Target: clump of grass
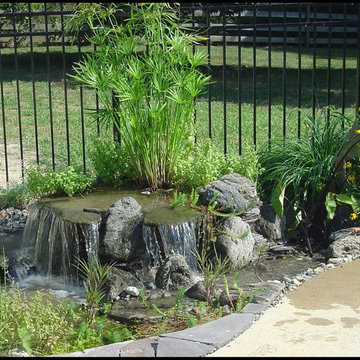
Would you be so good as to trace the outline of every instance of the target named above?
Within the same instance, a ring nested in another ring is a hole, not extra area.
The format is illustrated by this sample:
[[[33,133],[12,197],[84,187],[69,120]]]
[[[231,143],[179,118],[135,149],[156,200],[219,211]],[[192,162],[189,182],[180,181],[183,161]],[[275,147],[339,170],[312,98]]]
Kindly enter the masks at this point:
[[[97,258],[93,258],[88,262],[82,259],[77,258],[77,262],[78,262],[76,266],[79,271],[84,281],[84,285],[86,294],[86,302],[85,306],[87,313],[87,322],[90,326],[94,320],[97,313],[104,302],[106,294],[104,288],[106,282],[110,271],[114,267],[114,263],[101,265]]]
[[[334,157],[345,138],[347,131],[347,127],[342,129],[342,122],[345,121],[349,126],[349,119],[336,112],[332,112],[328,121],[326,117],[326,111],[314,118],[308,117],[304,120],[304,126],[306,126],[306,134],[299,139],[289,139],[285,141],[272,141],[270,150],[266,149],[260,152],[259,161],[261,166],[267,170],[261,175],[259,180],[262,188],[262,196],[269,200],[272,193],[279,183],[285,191],[285,196],[292,204],[305,209],[309,209],[314,203],[325,200],[318,197],[322,195],[323,188],[333,171],[334,163]]]

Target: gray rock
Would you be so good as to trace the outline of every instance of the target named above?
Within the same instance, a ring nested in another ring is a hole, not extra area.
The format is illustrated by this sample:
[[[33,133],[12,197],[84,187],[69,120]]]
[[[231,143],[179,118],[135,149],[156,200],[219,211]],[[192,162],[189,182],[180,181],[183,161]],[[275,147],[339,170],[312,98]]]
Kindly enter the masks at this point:
[[[219,302],[221,306],[231,306],[231,301],[234,306],[236,306],[236,305],[240,295],[239,291],[235,289],[229,289],[229,293],[228,295],[226,291],[222,291],[219,297]],[[230,299],[229,297],[230,295]]]
[[[215,209],[221,209],[222,212],[227,213],[234,211],[238,212],[242,212],[246,210],[250,202],[244,198],[234,186],[230,185],[225,182],[220,180],[216,180],[203,188],[199,190],[199,195],[198,204],[201,205],[208,206],[211,200],[214,196],[217,191],[218,195],[215,199],[216,203]]]
[[[107,282],[106,281],[105,289],[106,293],[110,299],[116,299],[119,294],[124,291],[130,287],[134,287],[138,289],[143,289],[144,285],[133,275],[129,272],[115,267],[113,267],[110,271]]]
[[[249,264],[252,258],[255,241],[250,230],[250,226],[238,216],[232,216],[220,222],[217,227],[220,229],[220,235],[217,236],[216,247],[219,255],[228,257],[231,263],[231,267],[234,269],[243,267]]]
[[[342,229],[334,232],[330,234],[329,239],[331,242],[327,250],[328,258],[340,258],[344,257],[348,255],[360,256],[360,236],[352,234],[355,228],[345,228],[347,229]]]
[[[102,240],[100,241],[99,254],[105,261],[114,261],[127,262],[142,257],[145,251],[145,244],[142,237],[142,225],[144,217],[144,213],[141,211],[141,207],[133,197],[123,197],[109,208],[109,215],[106,220],[105,229],[105,234]]]
[[[190,287],[195,283],[195,275],[187,263],[185,259],[182,255],[176,254],[177,255],[172,255],[166,258],[163,264],[159,268],[156,274],[155,282],[157,287],[162,289],[169,290],[176,290],[183,286],[188,289]]]
[[[16,214],[15,213],[15,209],[12,207],[10,207],[6,209],[7,213],[10,215]]]
[[[277,298],[281,296],[285,289],[285,284],[281,282],[277,281],[266,281],[268,282],[263,282],[256,284],[250,284],[248,291],[253,291],[253,298],[252,303],[259,304],[273,304]]]
[[[259,200],[256,189],[256,186],[253,181],[237,173],[231,173],[221,177],[219,180],[224,182],[229,185],[233,186],[246,200],[258,202]]]
[[[206,290],[203,281],[198,281],[185,292],[185,295],[191,298],[201,301],[206,301]]]
[[[25,351],[17,349],[12,349],[8,351],[8,355],[6,356],[11,357],[29,357],[29,354]]]
[[[128,301],[122,300],[115,301],[112,306],[108,315],[112,319],[124,324],[154,324],[159,322],[162,318],[162,314],[157,311],[153,305],[154,304],[161,312],[165,312],[169,309],[175,306],[176,302],[176,295],[171,297],[161,297],[154,299],[148,300],[145,304],[141,302],[138,298],[131,297]]]
[[[280,218],[277,216],[272,206],[270,205],[262,205],[260,208],[260,216],[258,220],[253,224],[253,229],[258,233],[262,235],[270,241],[278,241],[284,239],[284,234],[286,226],[286,220],[284,216]]]
[[[122,357],[156,357],[155,350],[157,347],[158,338],[154,337],[152,338],[146,338],[138,340],[135,343],[134,341],[130,342],[124,346],[121,346],[119,356]]]
[[[236,173],[232,173],[225,175],[218,179],[233,187],[248,201],[250,208],[241,215],[244,220],[250,224],[256,221],[260,216],[260,212],[259,208],[262,204],[257,194],[256,187],[255,183],[242,175]]]
[[[139,296],[140,292],[138,288],[134,286],[128,286],[125,290],[125,292],[131,296],[135,297]]]

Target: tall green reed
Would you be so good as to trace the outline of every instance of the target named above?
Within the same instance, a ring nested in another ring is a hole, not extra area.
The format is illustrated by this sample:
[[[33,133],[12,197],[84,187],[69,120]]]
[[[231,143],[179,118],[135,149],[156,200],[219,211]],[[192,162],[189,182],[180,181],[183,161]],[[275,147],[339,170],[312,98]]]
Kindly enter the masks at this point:
[[[73,67],[74,73],[69,75],[76,81],[96,90],[103,107],[95,114],[105,125],[114,124],[121,137],[122,144],[129,149],[131,163],[137,174],[137,181],[154,189],[169,186],[174,176],[176,164],[179,158],[193,142],[194,129],[193,114],[195,104],[194,100],[204,89],[211,79],[198,70],[200,66],[206,63],[207,55],[192,48],[201,38],[184,31],[179,24],[179,20],[173,5],[165,3],[136,3],[122,6],[130,16],[121,22],[116,15],[116,4],[111,4],[107,9],[93,5],[87,6],[81,5],[69,24],[69,28],[76,28],[85,21],[92,31],[87,39],[98,47],[96,53],[86,56]]]

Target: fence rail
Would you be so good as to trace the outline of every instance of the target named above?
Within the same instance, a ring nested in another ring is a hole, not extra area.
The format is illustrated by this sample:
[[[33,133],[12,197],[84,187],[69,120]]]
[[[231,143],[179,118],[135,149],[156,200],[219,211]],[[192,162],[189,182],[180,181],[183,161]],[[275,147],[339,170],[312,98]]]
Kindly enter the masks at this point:
[[[360,94],[360,4],[354,3],[180,3],[183,27],[197,30],[207,38],[197,46],[208,54],[208,66],[205,70],[215,81],[196,102],[196,140],[209,138],[227,153],[242,153],[247,143],[257,148],[267,144],[273,139],[295,136],[300,137],[303,131],[303,115],[315,116],[319,108],[333,105],[343,114],[350,117],[359,112]],[[75,42],[63,32],[67,18],[71,17],[75,9],[65,11],[63,3],[50,4],[44,3],[41,9],[33,10],[29,2],[25,11],[18,11],[13,4],[11,10],[0,12],[0,188],[24,178],[26,168],[33,163],[56,169],[64,165],[80,166],[85,172],[91,167],[88,156],[89,147],[93,138],[106,131],[90,118],[86,109],[98,109],[102,105],[94,93],[84,87],[74,86],[67,76],[72,70],[72,64],[80,59],[83,53],[97,51],[85,41],[82,31]]]

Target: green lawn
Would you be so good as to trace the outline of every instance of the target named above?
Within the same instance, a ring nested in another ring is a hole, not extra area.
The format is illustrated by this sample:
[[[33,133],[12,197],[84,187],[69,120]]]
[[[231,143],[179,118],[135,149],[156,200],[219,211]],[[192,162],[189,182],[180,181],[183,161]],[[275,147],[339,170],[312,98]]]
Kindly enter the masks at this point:
[[[67,92],[68,113],[66,117],[62,47],[51,47],[49,59],[50,69],[49,74],[51,85],[49,90],[46,48],[34,48],[34,67],[36,114],[40,163],[51,165],[51,121],[53,125],[53,143],[56,167],[67,164],[67,146],[71,147],[71,164],[82,164],[82,125],[85,130],[85,156],[88,166],[90,166],[86,153],[89,145],[97,132],[97,125],[86,110],[83,115],[83,126],[80,102],[80,89],[68,81]],[[270,132],[271,138],[283,137],[283,117],[285,112],[286,124],[286,137],[297,136],[298,113],[297,109],[298,89],[298,48],[288,48],[286,55],[286,106],[283,108],[283,50],[273,46],[271,56],[271,129],[268,125],[268,50],[260,47],[256,49],[256,106],[254,119],[253,84],[253,49],[244,46],[241,51],[241,142],[253,144],[254,128],[256,128],[256,148],[266,143]],[[16,79],[14,49],[2,49],[1,54],[4,109],[7,144],[19,144],[19,123],[17,89],[17,79],[19,84],[21,127],[24,151],[24,159],[32,162],[36,160],[34,97],[32,83],[31,60],[28,48],[18,48],[18,75]],[[227,152],[239,152],[238,51],[237,46],[226,46],[226,138]],[[211,86],[211,131],[214,142],[223,148],[224,141],[223,70],[222,46],[212,46],[210,56],[212,73],[214,82]],[[312,49],[302,49],[301,66],[301,106],[303,114],[312,115],[312,78],[313,58]],[[346,62],[345,114],[351,117],[355,114],[356,91],[356,49],[348,48]],[[342,90],[341,86],[343,54],[341,49],[331,49],[330,94],[330,103],[341,109]],[[320,108],[327,105],[328,48],[318,48],[316,62],[316,97]],[[207,138],[209,134],[209,114],[208,94],[206,93],[197,99],[196,112],[197,139]],[[71,72],[71,64],[78,59],[77,47],[66,46],[65,73]],[[95,94],[87,89],[83,89],[83,101],[85,109],[95,108]],[[69,146],[66,140],[66,120],[69,127]],[[0,136],[0,145],[4,142],[4,133],[1,125]],[[0,150],[0,156],[3,157],[3,146]],[[82,50],[92,51],[91,46]],[[49,99],[49,91],[51,91],[51,103]],[[201,50],[207,51],[206,45]],[[110,136],[112,130],[107,130]]]

